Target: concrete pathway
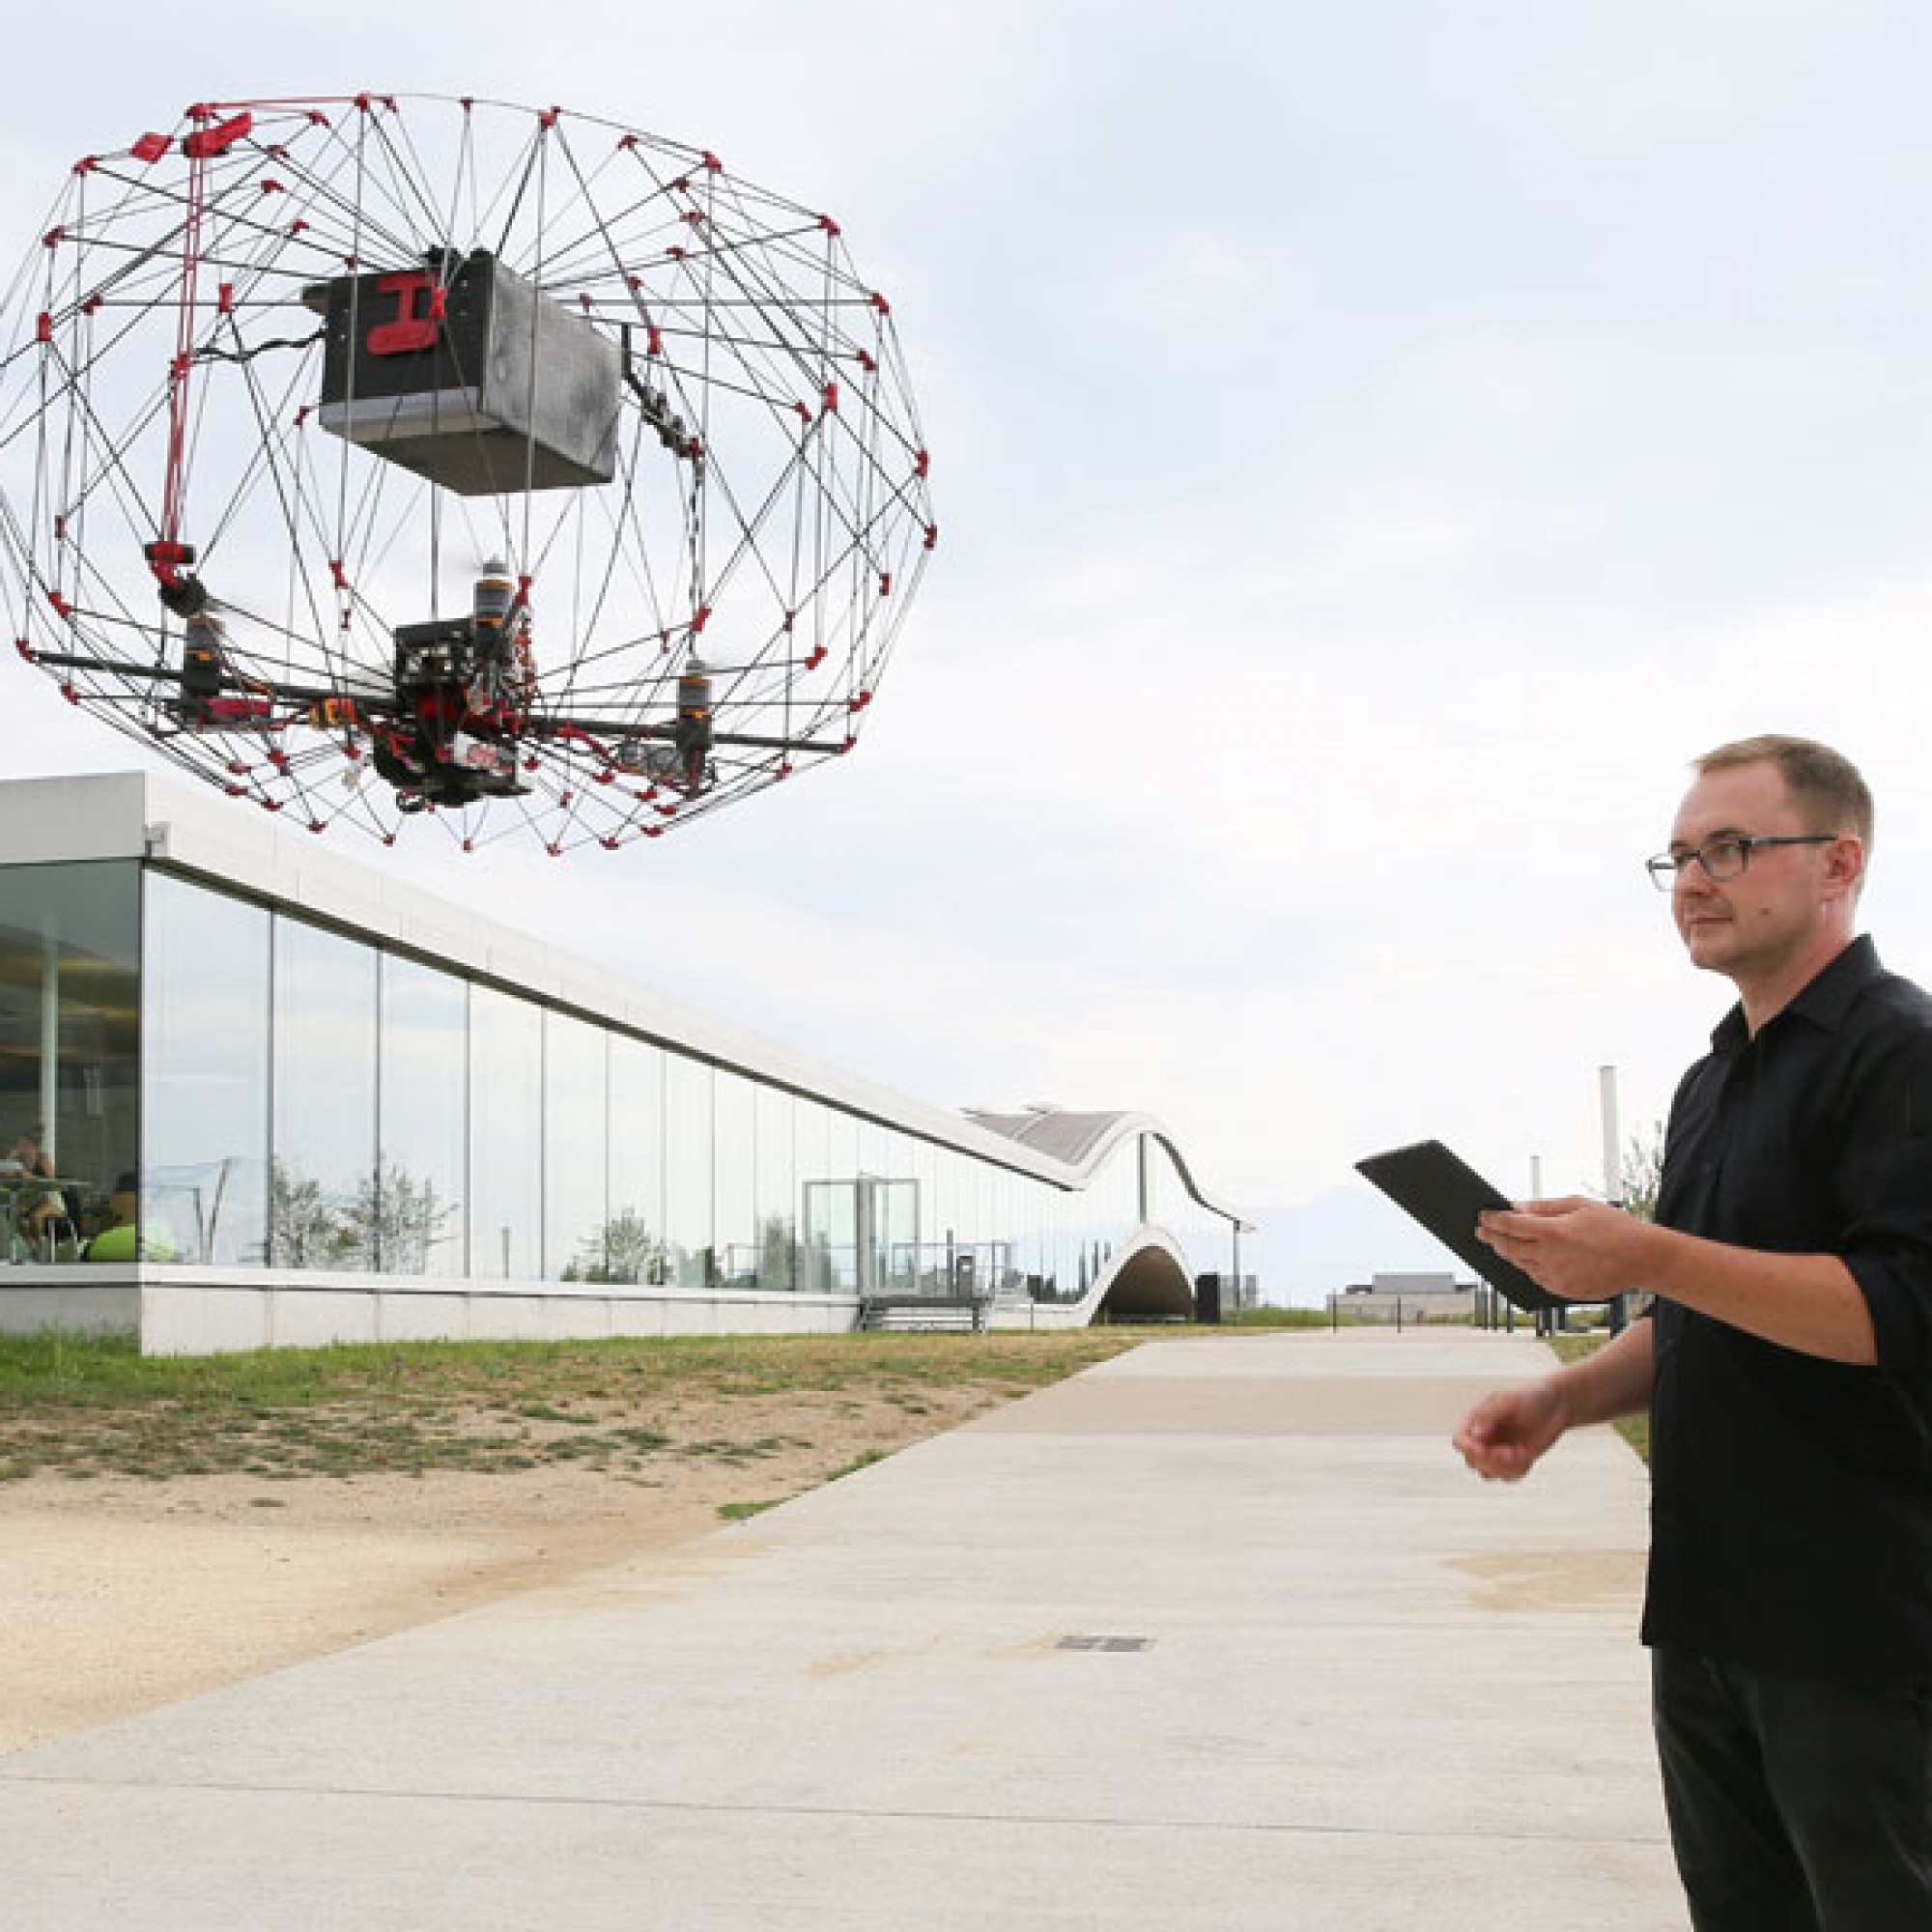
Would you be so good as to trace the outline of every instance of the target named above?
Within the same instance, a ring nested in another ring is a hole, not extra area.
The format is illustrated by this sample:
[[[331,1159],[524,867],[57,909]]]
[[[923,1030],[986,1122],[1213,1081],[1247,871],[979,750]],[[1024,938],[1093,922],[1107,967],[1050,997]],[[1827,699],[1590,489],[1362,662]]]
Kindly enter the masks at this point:
[[[1641,1464],[1605,1430],[1574,1437],[1524,1486],[1484,1486],[1461,1467],[1446,1435],[1477,1392],[1548,1366],[1531,1337],[1351,1331],[1159,1342],[696,1545],[454,1618],[0,1761],[0,1923],[15,1932],[981,1932],[981,1928],[1106,1928],[1106,1932],[1657,1931],[1683,1926],[1648,1741],[1644,1658],[1635,1640],[1646,1493]]]

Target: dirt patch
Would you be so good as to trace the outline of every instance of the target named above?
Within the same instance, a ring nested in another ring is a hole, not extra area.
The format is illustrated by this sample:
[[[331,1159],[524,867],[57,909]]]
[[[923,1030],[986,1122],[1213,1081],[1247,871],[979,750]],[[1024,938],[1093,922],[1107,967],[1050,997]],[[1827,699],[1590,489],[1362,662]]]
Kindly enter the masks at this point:
[[[1474,1584],[1478,1606],[1500,1613],[1613,1608],[1641,1599],[1646,1556],[1641,1550],[1586,1548],[1538,1551],[1524,1550],[1470,1554],[1448,1559],[1450,1567],[1463,1573]]]
[[[328,1476],[234,1473],[150,1478],[45,1473],[0,1485],[0,1752],[12,1751],[490,1602],[665,1548],[719,1528],[724,1516],[774,1503],[1003,1404],[1021,1390],[979,1386],[923,1390],[919,1402],[867,1392],[746,1394],[679,1401],[666,1417],[665,1442],[599,1468],[565,1463],[490,1473],[462,1470]]]

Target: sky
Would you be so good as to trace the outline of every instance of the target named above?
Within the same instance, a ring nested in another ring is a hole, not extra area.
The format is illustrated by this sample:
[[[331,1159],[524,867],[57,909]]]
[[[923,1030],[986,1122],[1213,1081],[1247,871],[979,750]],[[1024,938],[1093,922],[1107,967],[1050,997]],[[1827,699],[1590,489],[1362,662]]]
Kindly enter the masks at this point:
[[[424,91],[558,104],[715,151],[734,173],[837,215],[856,261],[891,299],[929,446],[941,541],[855,756],[621,854],[454,856],[440,838],[384,854],[343,833],[340,847],[789,1044],[943,1106],[1135,1108],[1159,1116],[1209,1189],[1258,1221],[1264,1293],[1309,1302],[1376,1271],[1452,1264],[1351,1173],[1362,1153],[1439,1136],[1512,1193],[1603,1187],[1600,1067],[1615,1066],[1624,1138],[1650,1129],[1731,995],[1689,968],[1640,862],[1662,846],[1697,753],[1762,729],[1825,737],[1864,768],[1881,809],[1866,919],[1889,965],[1932,980],[1932,764],[1922,753],[1932,613],[1931,13],[1909,0],[1465,0],[1109,1],[710,0],[700,9],[477,0],[458,15],[347,3],[293,37],[225,0],[183,19],[113,0],[15,24],[15,71],[37,76],[0,128],[0,262],[26,257],[71,163],[211,99]],[[138,754],[8,655],[0,772],[119,769]]]

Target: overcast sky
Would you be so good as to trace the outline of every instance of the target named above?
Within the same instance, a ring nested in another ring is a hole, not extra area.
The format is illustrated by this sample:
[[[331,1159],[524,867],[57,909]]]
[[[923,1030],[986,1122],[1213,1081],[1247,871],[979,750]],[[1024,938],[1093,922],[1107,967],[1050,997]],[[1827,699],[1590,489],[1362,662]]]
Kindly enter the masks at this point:
[[[1230,4],[815,0],[437,9],[339,5],[298,29],[226,3],[181,14],[114,3],[15,21],[9,51],[26,84],[0,129],[0,260],[25,256],[71,161],[174,122],[194,99],[424,91],[560,104],[714,150],[733,172],[837,215],[863,271],[891,297],[930,447],[942,542],[855,757],[621,855],[459,860],[440,837],[386,857],[342,831],[343,856],[389,864],[716,1011],[939,1104],[1127,1106],[1161,1115],[1208,1184],[1264,1221],[1269,1293],[1298,1299],[1431,1256],[1350,1174],[1361,1152],[1438,1134],[1514,1191],[1600,1182],[1598,1067],[1617,1065],[1627,1130],[1655,1120],[1730,993],[1689,970],[1639,862],[1662,843],[1692,755],[1719,740],[1771,728],[1826,736],[1861,761],[1880,797],[1880,849],[1865,910],[1889,963],[1932,980],[1932,761],[1926,757],[1932,515],[1932,10],[1854,0],[1340,0]],[[8,770],[125,768],[134,750],[7,657]]]

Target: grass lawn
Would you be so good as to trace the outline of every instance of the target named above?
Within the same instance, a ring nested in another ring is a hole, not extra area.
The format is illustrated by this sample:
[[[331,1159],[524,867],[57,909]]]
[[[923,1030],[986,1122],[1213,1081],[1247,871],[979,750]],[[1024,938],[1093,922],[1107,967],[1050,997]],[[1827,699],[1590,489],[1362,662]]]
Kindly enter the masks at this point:
[[[1560,1334],[1550,1338],[1550,1344],[1562,1361],[1567,1363],[1579,1359],[1605,1344],[1610,1338],[1605,1334],[1576,1335]],[[1630,1442],[1647,1464],[1649,1458],[1649,1419],[1647,1413],[1620,1418],[1613,1426]]]
[[[156,1477],[242,1472],[265,1478],[441,1470],[516,1471],[557,1463],[624,1470],[664,1453],[749,1461],[788,1447],[785,1437],[717,1430],[717,1405],[745,1397],[794,1397],[821,1410],[861,1393],[918,1414],[942,1388],[1020,1396],[1133,1347],[1148,1331],[1107,1328],[1037,1333],[717,1337],[570,1343],[371,1345],[184,1358],[141,1357],[130,1341],[0,1337],[0,1482],[54,1469],[78,1478],[110,1473]],[[705,1409],[709,1432],[694,1438],[678,1429],[679,1406]]]

